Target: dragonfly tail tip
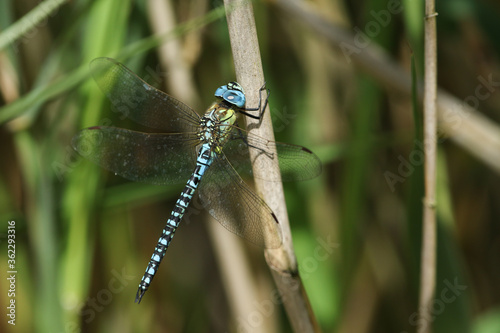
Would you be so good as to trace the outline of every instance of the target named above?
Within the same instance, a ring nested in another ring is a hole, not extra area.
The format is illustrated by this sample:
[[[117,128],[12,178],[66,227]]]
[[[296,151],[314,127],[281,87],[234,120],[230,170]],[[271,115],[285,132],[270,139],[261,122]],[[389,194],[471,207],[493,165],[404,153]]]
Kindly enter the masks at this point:
[[[144,294],[145,294],[145,290],[144,290],[141,288],[139,288],[136,295],[135,302],[135,303],[140,304],[141,301]]]

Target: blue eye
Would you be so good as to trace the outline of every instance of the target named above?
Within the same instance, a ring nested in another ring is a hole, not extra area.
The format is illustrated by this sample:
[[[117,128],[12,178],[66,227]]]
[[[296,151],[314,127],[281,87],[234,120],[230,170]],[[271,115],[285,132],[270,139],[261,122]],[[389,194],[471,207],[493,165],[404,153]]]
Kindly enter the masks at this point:
[[[216,97],[222,98],[229,103],[234,105],[239,108],[243,108],[245,104],[246,100],[243,90],[239,84],[235,82],[231,82],[226,85],[219,87],[215,92]]]
[[[219,97],[222,98],[222,96],[224,93],[224,92],[228,91],[227,85],[226,85],[219,87],[215,92],[215,97]]]
[[[244,107],[245,103],[245,96],[242,92],[233,90],[228,90],[222,95],[223,99],[232,104],[240,108]]]

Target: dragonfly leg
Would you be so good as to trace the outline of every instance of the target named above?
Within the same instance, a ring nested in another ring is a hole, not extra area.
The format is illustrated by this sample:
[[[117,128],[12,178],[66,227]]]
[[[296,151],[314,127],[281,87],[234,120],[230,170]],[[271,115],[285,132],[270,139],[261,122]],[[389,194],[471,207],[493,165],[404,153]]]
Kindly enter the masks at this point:
[[[241,109],[240,112],[246,116],[247,116],[254,119],[261,119],[267,106],[269,97],[270,95],[270,89],[266,87],[266,83],[265,81],[263,85],[259,90],[259,102],[257,107],[253,108],[249,108]],[[261,109],[262,101],[262,91],[266,91],[266,95],[267,95],[264,101],[262,108]],[[259,115],[254,115],[247,112],[250,111],[259,111]]]

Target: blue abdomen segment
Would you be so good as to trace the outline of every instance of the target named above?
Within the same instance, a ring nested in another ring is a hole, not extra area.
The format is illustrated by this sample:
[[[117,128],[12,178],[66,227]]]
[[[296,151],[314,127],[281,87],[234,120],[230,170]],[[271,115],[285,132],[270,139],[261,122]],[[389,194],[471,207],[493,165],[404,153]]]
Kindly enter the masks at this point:
[[[164,228],[155,248],[152,256],[140,283],[136,296],[135,302],[139,303],[151,283],[153,278],[157,271],[160,263],[164,256],[177,228],[189,205],[203,175],[212,162],[210,146],[207,144],[203,144],[200,149],[198,155],[195,169],[176,203],[174,208]]]

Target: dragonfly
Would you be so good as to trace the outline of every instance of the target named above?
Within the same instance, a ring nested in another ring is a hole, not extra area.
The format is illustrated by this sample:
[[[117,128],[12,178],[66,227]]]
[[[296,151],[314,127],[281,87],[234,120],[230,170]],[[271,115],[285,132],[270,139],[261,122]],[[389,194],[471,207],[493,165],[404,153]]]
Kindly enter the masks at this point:
[[[97,58],[92,61],[90,66],[94,80],[110,101],[116,111],[148,129],[144,132],[114,127],[96,126],[83,129],[72,138],[72,145],[79,154],[106,169],[131,181],[160,185],[185,184],[183,189],[162,231],[138,288],[135,302],[140,303],[151,283],[182,219],[196,191],[204,209],[226,229],[243,238],[264,248],[273,249],[282,245],[281,227],[277,218],[269,206],[242,179],[240,175],[252,176],[251,149],[257,156],[279,162],[282,179],[265,179],[271,181],[292,181],[312,179],[321,173],[321,162],[313,152],[301,146],[274,142],[248,132],[236,124],[239,115],[260,119],[265,109],[270,92],[264,85],[259,91],[259,105],[254,108],[245,108],[246,98],[242,87],[237,82],[231,82],[216,89],[215,94],[216,100],[202,116],[183,103],[148,84],[122,64],[111,58]],[[268,93],[262,104],[262,93]]]

